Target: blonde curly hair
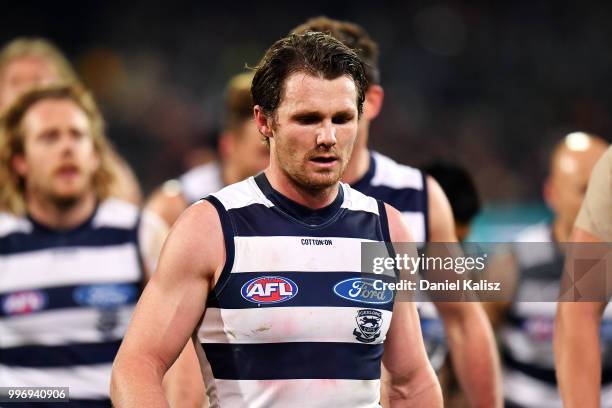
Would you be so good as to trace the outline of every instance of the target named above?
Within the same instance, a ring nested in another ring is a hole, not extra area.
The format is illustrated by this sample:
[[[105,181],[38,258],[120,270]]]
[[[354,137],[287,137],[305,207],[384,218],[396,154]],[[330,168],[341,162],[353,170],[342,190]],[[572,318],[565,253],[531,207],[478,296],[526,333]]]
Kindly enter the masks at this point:
[[[111,194],[112,185],[118,176],[110,158],[111,147],[104,133],[104,122],[100,112],[91,94],[79,84],[74,82],[57,84],[33,89],[20,96],[0,117],[0,208],[7,210],[15,214],[21,215],[26,211],[25,194],[25,179],[16,173],[12,165],[14,157],[24,153],[24,136],[22,128],[23,119],[33,105],[42,100],[70,100],[79,106],[89,119],[94,147],[100,158],[100,165],[93,177],[93,186],[99,200],[107,199]]]

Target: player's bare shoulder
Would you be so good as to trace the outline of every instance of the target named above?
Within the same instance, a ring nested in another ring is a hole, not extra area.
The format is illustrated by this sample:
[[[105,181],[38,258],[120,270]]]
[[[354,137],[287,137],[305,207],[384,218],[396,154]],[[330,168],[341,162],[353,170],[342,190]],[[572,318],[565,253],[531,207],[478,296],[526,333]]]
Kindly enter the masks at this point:
[[[200,274],[209,279],[218,271],[222,269],[225,258],[225,250],[221,222],[217,211],[213,205],[206,200],[200,200],[193,204],[184,211],[173,226],[163,247],[158,270],[172,269],[174,273]]]
[[[397,209],[390,205],[385,203],[385,209],[387,216],[389,227],[389,231],[392,242],[412,242],[413,240],[410,230],[404,219],[401,214]]]

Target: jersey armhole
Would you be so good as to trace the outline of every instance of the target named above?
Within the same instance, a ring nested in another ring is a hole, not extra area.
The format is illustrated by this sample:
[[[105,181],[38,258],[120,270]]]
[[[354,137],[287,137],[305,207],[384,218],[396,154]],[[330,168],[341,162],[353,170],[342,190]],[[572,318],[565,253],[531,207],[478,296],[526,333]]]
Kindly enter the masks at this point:
[[[139,296],[141,295],[145,287],[148,280],[147,278],[145,262],[144,259],[142,246],[140,240],[140,229],[142,226],[142,213],[140,210],[133,230],[134,236],[134,241],[136,246],[136,250],[138,259],[139,269],[139,280],[138,284],[140,292]],[[149,271],[150,275],[155,271]]]
[[[391,240],[388,219],[384,201],[376,199],[377,202],[380,222],[382,233],[382,237],[385,242],[391,242]]]
[[[390,234],[390,230],[389,225],[385,204],[383,201],[376,199],[378,207],[379,217],[383,240],[388,254],[390,258],[395,258],[396,252],[393,246],[392,241]],[[399,270],[395,267],[394,271],[396,279],[399,279]]]
[[[211,293],[212,296],[209,296],[209,302],[217,300],[220,298],[221,293],[229,280],[235,257],[234,236],[234,229],[229,214],[222,204],[215,196],[210,195],[204,198],[204,199],[213,205],[217,211],[221,222],[222,229],[226,254],[225,264],[218,280]]]

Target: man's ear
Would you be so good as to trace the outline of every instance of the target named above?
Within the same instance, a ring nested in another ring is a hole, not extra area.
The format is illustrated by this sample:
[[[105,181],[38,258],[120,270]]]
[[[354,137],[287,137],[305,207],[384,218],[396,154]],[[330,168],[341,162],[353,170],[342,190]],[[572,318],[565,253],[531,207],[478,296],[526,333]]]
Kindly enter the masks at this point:
[[[271,138],[273,136],[271,120],[264,112],[260,105],[255,105],[254,108],[255,123],[261,135],[267,138]]]
[[[16,154],[12,159],[11,163],[14,170],[18,175],[22,177],[26,177],[27,173],[27,163],[23,154]]]
[[[364,107],[364,117],[370,121],[376,118],[381,110],[384,98],[384,92],[383,88],[379,85],[370,85],[367,91],[366,91]]]

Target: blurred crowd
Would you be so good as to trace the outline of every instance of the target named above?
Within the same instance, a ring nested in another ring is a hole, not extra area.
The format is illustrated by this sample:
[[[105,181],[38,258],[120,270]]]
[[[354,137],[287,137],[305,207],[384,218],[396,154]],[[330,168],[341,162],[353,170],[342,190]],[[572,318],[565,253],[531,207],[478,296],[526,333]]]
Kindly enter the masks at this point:
[[[610,137],[612,122],[607,106],[610,98],[607,89],[612,31],[606,20],[608,6],[589,7],[548,2],[520,2],[487,4],[408,2],[325,2],[318,0],[298,9],[279,2],[265,2],[257,6],[257,18],[250,3],[237,3],[230,9],[222,3],[202,5],[197,2],[183,2],[172,7],[140,3],[101,3],[77,6],[49,6],[48,12],[37,5],[8,5],[0,29],[0,38],[8,40],[18,35],[42,35],[51,39],[66,51],[102,106],[113,143],[134,168],[146,194],[164,180],[207,158],[206,151],[192,149],[212,147],[222,120],[223,89],[228,79],[248,66],[255,66],[266,46],[309,16],[323,14],[361,23],[380,44],[382,81],[386,91],[386,107],[372,126],[372,146],[395,159],[418,166],[434,158],[457,160],[475,174],[476,182],[485,202],[511,202],[540,200],[539,184],[546,171],[546,154],[562,135],[579,129]]]

